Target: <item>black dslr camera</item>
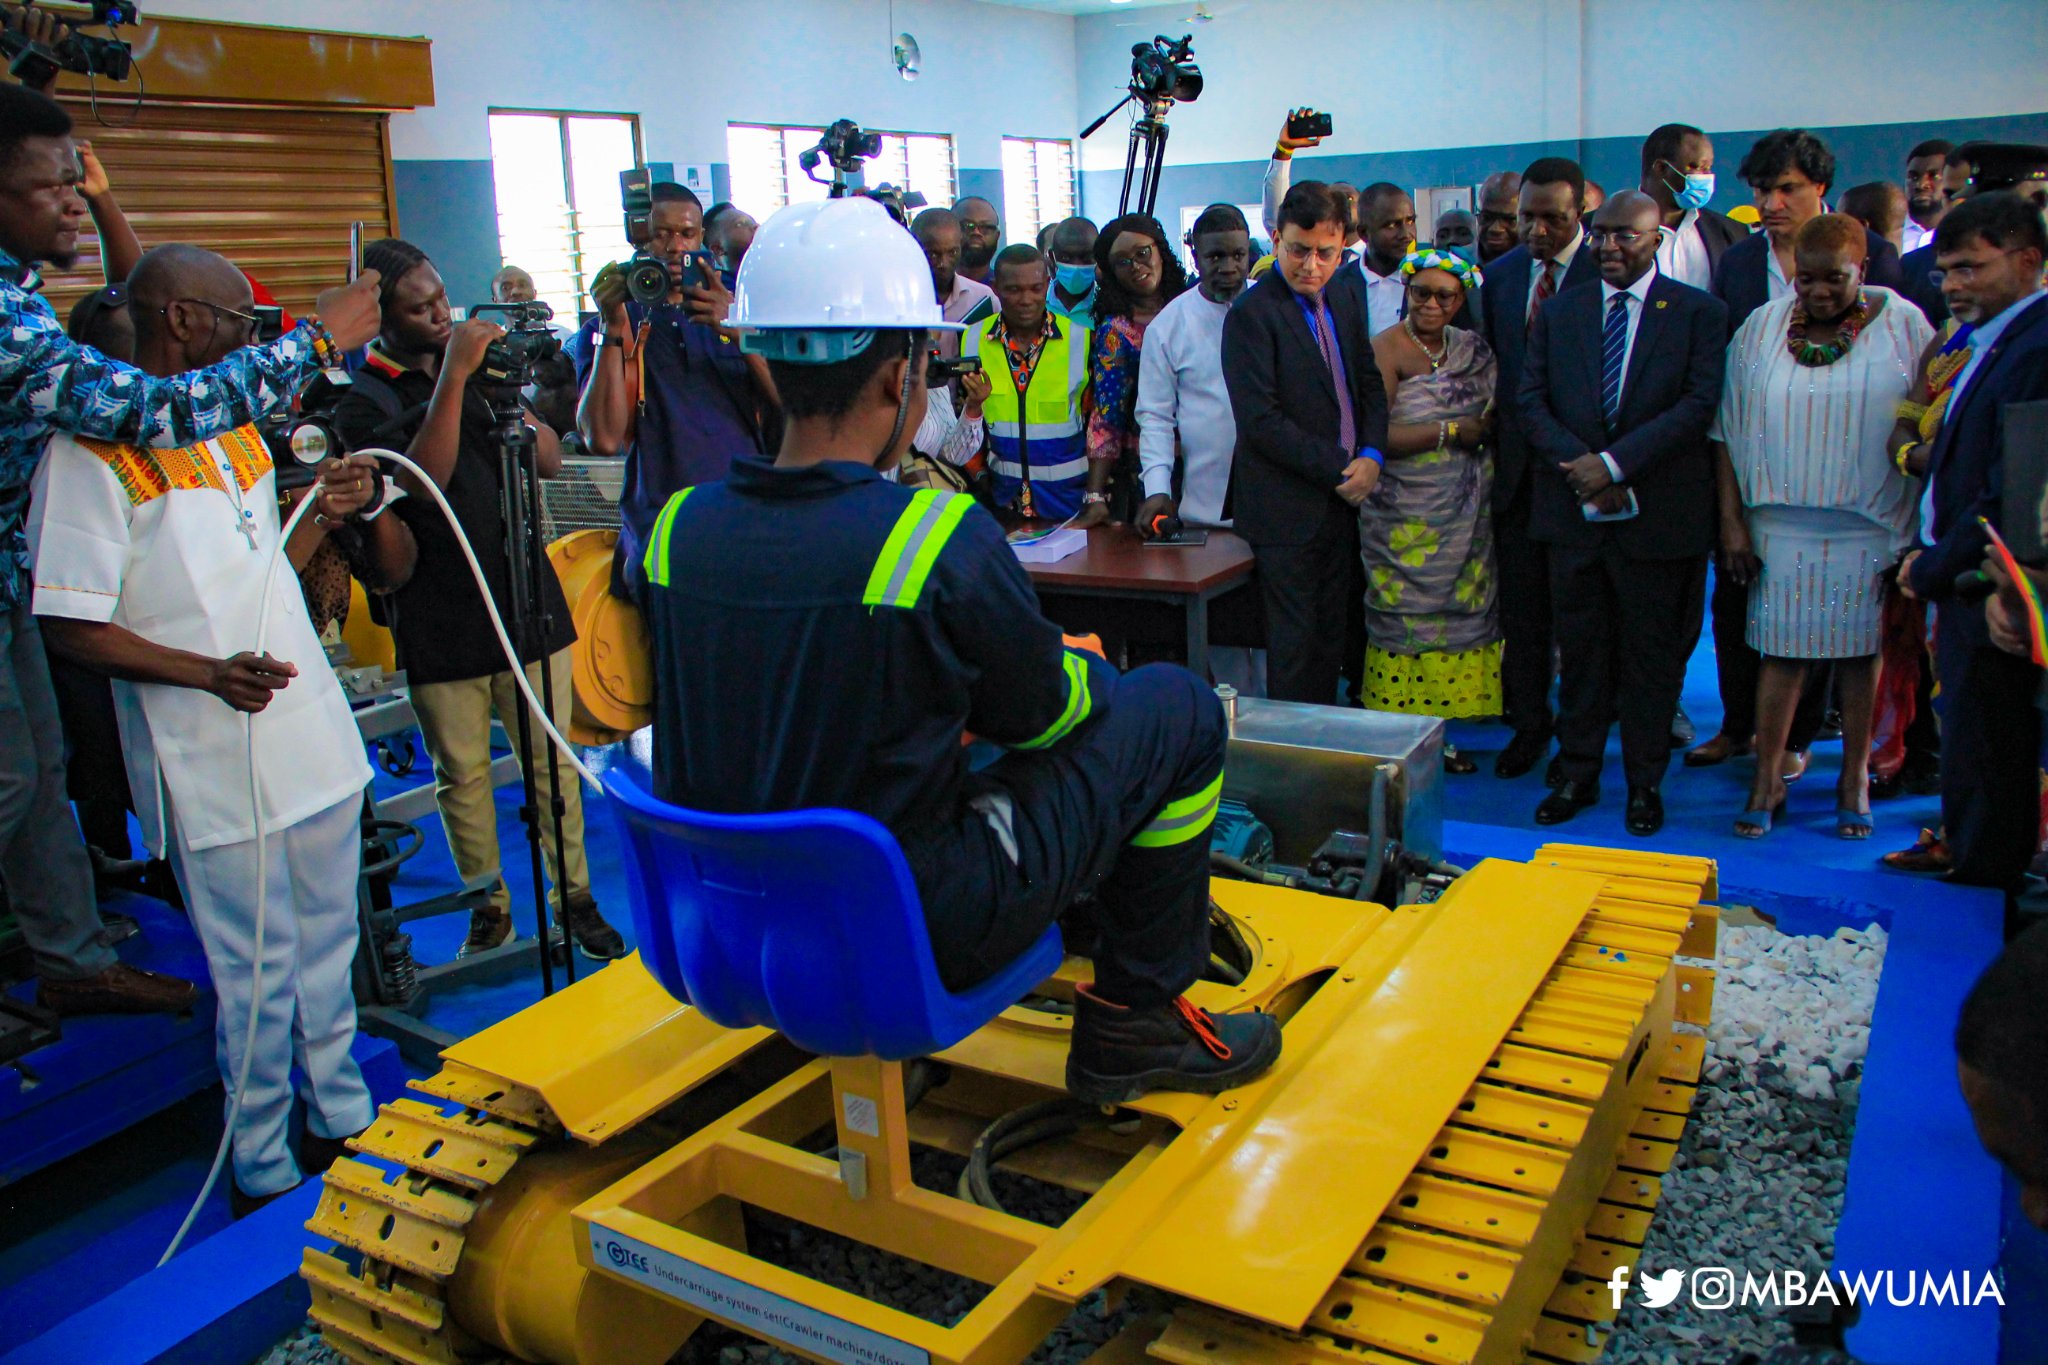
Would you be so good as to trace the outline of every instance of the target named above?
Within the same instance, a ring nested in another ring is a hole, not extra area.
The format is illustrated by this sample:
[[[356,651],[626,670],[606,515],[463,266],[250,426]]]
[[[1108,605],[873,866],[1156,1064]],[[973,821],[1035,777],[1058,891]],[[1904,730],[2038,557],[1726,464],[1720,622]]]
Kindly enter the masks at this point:
[[[323,460],[348,454],[334,422],[334,412],[349,391],[348,384],[335,384],[324,370],[314,375],[288,403],[280,404],[257,421],[257,429],[269,452],[280,492],[309,486],[317,480],[317,468]]]
[[[525,302],[476,304],[470,311],[472,317],[490,313],[504,313],[505,334],[489,344],[470,383],[484,388],[519,389],[531,382],[533,368],[561,353],[561,342],[549,326],[553,313],[551,306],[540,299]]]
[[[10,9],[5,15],[5,27],[0,29],[0,54],[10,59],[9,73],[26,85],[41,88],[63,71],[120,82],[127,79],[133,67],[132,46],[116,37],[89,36],[78,31],[79,26],[66,23],[64,36],[48,45],[33,41],[17,26],[29,7],[24,3],[18,14]],[[106,26],[111,31],[140,18],[134,0],[91,0],[92,16],[83,23],[88,26]]]
[[[665,261],[653,255],[649,249],[652,239],[651,216],[653,206],[651,176],[646,168],[639,167],[619,173],[627,239],[636,252],[625,268],[628,294],[635,301],[649,306],[664,302],[679,283]],[[716,282],[716,268],[710,251],[684,252],[679,271],[681,286],[711,287]]]

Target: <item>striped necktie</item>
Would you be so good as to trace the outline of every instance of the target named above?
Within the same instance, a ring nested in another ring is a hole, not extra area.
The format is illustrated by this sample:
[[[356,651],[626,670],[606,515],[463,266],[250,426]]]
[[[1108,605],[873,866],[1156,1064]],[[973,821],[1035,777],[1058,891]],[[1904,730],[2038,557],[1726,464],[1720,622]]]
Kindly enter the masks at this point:
[[[1556,283],[1556,265],[1554,261],[1543,261],[1542,272],[1534,289],[1525,323],[1525,330],[1533,324],[1533,320],[1543,303],[1555,295]]]
[[[1605,319],[1603,342],[1603,408],[1608,426],[1612,429],[1620,412],[1627,338],[1629,294],[1617,293],[1609,303]]]

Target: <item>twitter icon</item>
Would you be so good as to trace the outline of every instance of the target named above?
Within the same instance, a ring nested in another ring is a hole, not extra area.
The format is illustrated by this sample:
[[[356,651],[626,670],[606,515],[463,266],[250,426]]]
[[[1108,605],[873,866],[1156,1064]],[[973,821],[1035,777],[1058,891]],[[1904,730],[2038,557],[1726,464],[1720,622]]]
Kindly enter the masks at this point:
[[[1650,1308],[1662,1308],[1668,1306],[1677,1298],[1683,1283],[1683,1272],[1675,1267],[1657,1275],[1644,1275],[1639,1282],[1643,1302]]]

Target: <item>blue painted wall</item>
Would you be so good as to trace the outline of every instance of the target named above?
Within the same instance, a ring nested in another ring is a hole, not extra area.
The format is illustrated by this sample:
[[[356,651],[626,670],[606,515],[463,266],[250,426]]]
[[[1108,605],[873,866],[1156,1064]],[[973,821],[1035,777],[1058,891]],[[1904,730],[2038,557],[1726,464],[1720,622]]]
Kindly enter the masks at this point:
[[[492,164],[487,160],[395,160],[392,167],[401,235],[427,253],[444,279],[452,303],[465,307],[488,300],[491,279],[502,265],[498,241]]]
[[[1356,155],[1297,156],[1295,179],[1343,180],[1358,186],[1383,180],[1408,188],[1475,184],[1497,170],[1520,169],[1541,156],[1560,155],[1578,159],[1588,176],[1612,192],[1637,183],[1641,139],[1612,137],[1577,141],[1536,142]],[[1999,118],[1815,128],[1837,155],[1837,192],[1865,181],[1901,179],[1908,150],[1924,139],[1942,137],[1958,144],[1975,139],[2048,143],[2048,112]],[[1262,160],[1198,165],[1168,165],[1162,177],[1157,216],[1171,228],[1178,222],[1180,208],[1218,202],[1253,203],[1258,201],[1266,165]],[[1719,184],[1713,206],[1723,212],[1751,200],[1735,173],[1743,155],[1764,130],[1713,131]],[[1099,222],[1114,214],[1121,188],[1121,170],[1083,173],[1083,213]]]

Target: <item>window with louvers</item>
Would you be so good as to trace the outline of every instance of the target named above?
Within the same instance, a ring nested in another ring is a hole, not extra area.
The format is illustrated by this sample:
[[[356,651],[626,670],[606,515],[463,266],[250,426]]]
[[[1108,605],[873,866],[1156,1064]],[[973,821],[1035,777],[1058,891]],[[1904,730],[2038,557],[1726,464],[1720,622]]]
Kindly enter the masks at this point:
[[[181,241],[219,252],[268,288],[291,314],[308,313],[318,293],[344,280],[351,221],[363,221],[365,241],[391,235],[394,227],[385,113],[213,106],[167,101],[148,101],[136,117],[132,102],[101,100],[102,114],[125,127],[104,127],[93,118],[87,100],[64,98],[80,139],[89,141],[108,172],[114,194],[145,248]],[[45,293],[63,321],[74,301],[103,284],[97,237],[88,224],[80,239],[80,258],[72,271],[45,271]]]

